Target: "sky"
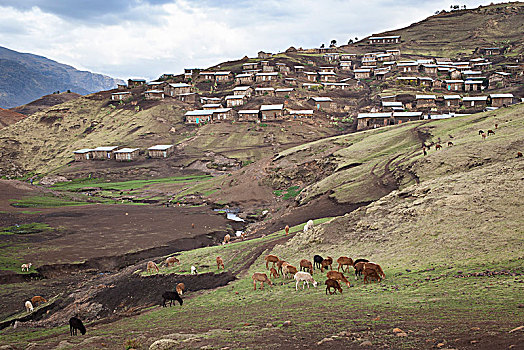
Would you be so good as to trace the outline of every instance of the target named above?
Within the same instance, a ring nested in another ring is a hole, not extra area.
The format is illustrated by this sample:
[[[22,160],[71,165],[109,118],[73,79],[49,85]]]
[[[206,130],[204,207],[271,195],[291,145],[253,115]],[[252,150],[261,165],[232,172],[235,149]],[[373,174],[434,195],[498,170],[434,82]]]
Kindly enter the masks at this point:
[[[328,45],[334,39],[339,45],[347,43],[350,38],[361,38],[387,30],[398,29],[423,19],[442,9],[449,10],[450,5],[466,5],[468,9],[488,4],[492,1],[472,0],[451,1],[430,0],[207,0],[0,0],[0,45],[16,51],[37,54],[74,67],[123,79],[134,78],[156,79],[163,73],[179,74],[186,68],[205,68],[228,60],[239,59],[245,56],[256,57],[258,51],[275,52],[285,51],[290,46],[307,48],[318,47],[322,44]]]

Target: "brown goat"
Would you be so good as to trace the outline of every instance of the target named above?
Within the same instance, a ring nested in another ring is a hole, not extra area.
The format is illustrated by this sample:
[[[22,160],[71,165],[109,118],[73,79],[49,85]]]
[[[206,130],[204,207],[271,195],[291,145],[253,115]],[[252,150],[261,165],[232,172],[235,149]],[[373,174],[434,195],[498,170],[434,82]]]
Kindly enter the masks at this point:
[[[270,278],[276,278],[280,277],[277,271],[274,267],[271,267],[270,272]]]
[[[353,266],[353,261],[352,259],[348,257],[342,256],[337,259],[338,266],[337,271],[340,271],[341,266],[342,268],[342,272],[344,272],[344,266],[346,266],[346,271],[349,272],[349,266]]]
[[[153,261],[149,261],[147,264],[147,272],[150,273],[154,270],[156,270],[157,274],[159,272],[159,268],[158,267]]]
[[[179,258],[178,260],[176,257],[169,257],[165,260],[165,264],[168,268],[170,266],[174,266],[175,263],[180,264]]]
[[[494,125],[496,130],[497,128],[498,130],[498,124],[496,123]]]
[[[483,140],[487,139],[486,138],[486,133],[482,133],[481,135]]]
[[[330,279],[339,280],[343,282],[349,287],[351,287],[350,283],[347,279],[343,274],[343,273],[336,271],[328,271],[327,274],[327,278]]]
[[[266,269],[269,269],[269,267],[268,265],[270,261],[273,265],[274,268],[275,264],[276,263],[280,260],[279,259],[277,256],[273,255],[268,255],[265,257],[266,265]]]
[[[289,229],[290,229],[289,225],[286,225],[285,228],[285,234],[288,235],[289,233]]]
[[[298,271],[297,268],[291,265],[286,263],[287,264],[283,264],[283,274],[284,278],[288,278],[288,274],[290,274],[292,278]]]
[[[306,259],[302,259],[300,262],[300,270],[302,271],[303,269],[307,271],[309,271],[310,274],[313,274],[313,267],[312,263],[308,260]]]
[[[179,295],[182,295],[186,288],[185,289],[185,284],[183,283],[178,283],[176,287],[176,291],[177,291]]]
[[[376,280],[379,282],[381,281],[381,277],[379,275],[376,270],[367,268],[369,269],[364,269],[363,273],[364,277],[364,283],[366,284],[368,280],[369,279],[367,278]]]
[[[449,146],[447,147],[450,147],[454,145],[453,142],[449,141],[448,141],[447,145]]]
[[[261,282],[261,287],[259,288],[263,289],[264,283],[268,283],[271,287],[272,283],[270,279],[269,279],[265,273],[257,273],[257,272],[252,275],[254,290],[256,290],[256,286],[257,282]]]
[[[378,264],[371,262],[368,262],[364,263],[364,268],[363,272],[365,273],[366,269],[370,269],[376,271],[379,276],[383,279],[386,277],[382,269]]]
[[[224,237],[224,239],[222,243],[224,245],[229,243],[231,239],[231,238],[230,234],[226,234]]]
[[[328,290],[330,295],[335,294],[336,294],[337,289],[342,295],[343,292],[341,287],[338,281],[332,279],[328,279],[325,281],[326,289],[326,295],[328,294]],[[334,290],[334,292],[331,292],[331,288],[335,289]]]
[[[331,257],[327,257],[322,261],[321,266],[321,271],[323,272],[325,267],[326,270],[328,266],[331,270],[332,268],[333,259]]]
[[[283,260],[279,260],[276,264],[277,269],[280,274],[282,274],[283,273],[282,268],[283,264],[288,262]]]
[[[523,157],[523,156],[522,152],[517,152],[517,158],[519,158]]]
[[[42,303],[46,303],[47,301],[46,299],[41,296],[34,296],[33,298],[32,296],[31,303],[36,306],[37,304],[38,302],[38,304]]]
[[[224,263],[223,259],[219,256],[216,258],[217,268],[218,269],[220,269],[221,266],[223,270],[224,268],[225,270]]]
[[[442,147],[438,142],[435,146],[435,150],[438,150],[442,148]]]
[[[495,132],[491,129],[490,128],[487,132],[488,137],[490,135],[495,135]]]

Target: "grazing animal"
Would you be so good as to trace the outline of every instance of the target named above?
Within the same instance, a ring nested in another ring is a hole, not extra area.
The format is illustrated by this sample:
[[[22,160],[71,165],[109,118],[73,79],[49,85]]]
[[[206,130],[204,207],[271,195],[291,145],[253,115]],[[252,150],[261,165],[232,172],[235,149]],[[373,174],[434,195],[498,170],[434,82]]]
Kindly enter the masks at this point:
[[[351,287],[350,283],[345,276],[340,272],[331,270],[333,271],[327,271],[327,278],[330,279],[339,280],[343,282],[349,287]]]
[[[195,266],[191,266],[191,274],[196,275],[198,272],[196,267]]]
[[[265,273],[259,273],[255,272],[252,276],[254,288],[255,291],[257,282],[259,282],[261,283],[261,287],[259,288],[263,289],[264,283],[266,283],[270,285],[271,287],[272,283],[270,279],[269,279]]]
[[[276,263],[280,260],[279,259],[277,256],[273,255],[268,255],[265,257],[266,265],[266,269],[269,269],[268,265],[270,261],[273,265],[274,268],[275,264]]]
[[[427,154],[427,153],[426,149],[423,149],[423,155],[426,156]]]
[[[286,263],[287,265],[287,262],[283,260],[279,260],[276,264],[278,272],[281,274],[283,273],[282,268],[283,264]]]
[[[330,269],[332,269],[333,258],[329,257],[329,256],[324,259],[323,260],[321,264],[321,272],[322,272],[329,266]]]
[[[498,129],[498,124],[496,122],[494,126],[495,126],[495,129]]]
[[[523,157],[523,156],[522,152],[517,152],[517,158],[519,158]]]
[[[219,255],[216,259],[217,267],[217,269],[220,269],[221,266],[223,270],[224,269],[225,269],[223,260]]]
[[[435,146],[435,149],[438,150],[442,148],[442,147],[438,142]]]
[[[363,271],[364,265],[365,262],[369,262],[369,260],[365,259],[356,259],[353,266],[355,270],[355,280],[357,280],[359,275],[360,276],[361,276]]]
[[[491,129],[489,129],[487,133],[488,137],[490,135],[495,135],[495,132]]]
[[[325,282],[326,288],[326,295],[328,294],[328,290],[330,295],[335,294],[336,294],[337,289],[342,295],[343,292],[341,287],[338,281],[336,280],[331,279],[327,279]],[[335,289],[334,290],[334,292],[331,292],[331,288]]]
[[[31,302],[33,305],[37,305],[38,302],[38,304],[42,303],[46,303],[47,301],[46,299],[41,296],[35,296],[31,298]]]
[[[454,145],[453,142],[449,141],[448,141],[447,145],[449,146],[447,147],[450,147]]]
[[[386,277],[382,269],[378,264],[371,262],[366,262],[368,263],[364,263],[364,273],[366,269],[368,269],[375,270],[379,276],[383,279],[387,278]]]
[[[338,266],[337,271],[340,271],[341,266],[342,268],[342,272],[344,272],[344,266],[346,266],[346,271],[349,272],[349,266],[353,266],[353,261],[352,259],[348,257],[342,256],[337,259]]]
[[[322,265],[323,258],[319,255],[315,255],[313,259],[314,263],[314,267],[321,269]]]
[[[486,138],[486,134],[484,133],[481,134],[483,140],[487,139]]]
[[[69,321],[70,329],[70,336],[77,335],[77,330],[80,330],[81,334],[84,335],[85,335],[86,331],[86,329],[81,320],[75,317],[71,317]]]
[[[165,260],[165,264],[168,268],[170,266],[174,266],[175,263],[180,264],[179,258],[178,260],[176,257],[169,257]]]
[[[294,278],[296,281],[296,290],[298,290],[298,285],[300,281],[303,281],[303,288],[304,290],[304,285],[307,284],[309,290],[309,285],[310,281],[312,283],[314,287],[317,287],[317,283],[312,277],[310,273],[301,271],[296,273],[295,272]]]
[[[482,130],[480,130],[478,131],[479,135],[483,135],[481,134],[486,133]]]
[[[26,301],[25,304],[26,311],[29,313],[29,312],[33,312],[34,309],[32,303],[30,301]]]
[[[231,239],[231,238],[230,234],[226,234],[224,237],[223,243],[222,244],[224,245],[229,243]]]
[[[363,271],[364,277],[364,283],[366,284],[368,280],[368,278],[377,280],[379,282],[381,281],[381,277],[379,275],[376,270],[372,269],[364,269],[364,273]]]
[[[288,275],[292,276],[298,272],[297,268],[287,263],[283,265],[283,274],[284,278],[288,278]]]
[[[289,228],[290,230],[289,225],[286,225],[285,228],[285,234],[288,235],[289,233]]]
[[[29,264],[22,264],[21,266],[21,270],[24,271],[24,270],[29,271],[30,267],[31,269],[32,263],[27,263]]]
[[[162,302],[162,306],[165,307],[166,307],[166,301],[169,301],[171,306],[173,305],[173,301],[178,301],[181,307],[183,303],[183,301],[179,294],[175,291],[165,291],[162,295],[163,300]]]
[[[245,241],[246,233],[244,232],[242,232],[240,237],[241,237],[242,242],[244,239]]]
[[[311,229],[313,228],[314,224],[313,220],[309,220],[306,224],[303,229],[304,234],[305,233]]]
[[[194,227],[195,229],[195,224],[194,223],[191,224],[193,229]]]
[[[186,288],[184,283],[178,283],[175,288],[176,291],[179,295],[183,295],[183,291],[184,292]]]
[[[302,259],[300,262],[300,270],[303,271],[309,271],[310,274],[314,273],[313,272],[313,267],[312,263],[308,260],[306,259]]]
[[[148,261],[147,266],[147,272],[150,273],[154,270],[156,270],[157,274],[159,271],[159,269],[157,265],[152,261]]]
[[[273,278],[278,278],[279,276],[278,272],[277,271],[274,267],[271,267],[270,272],[270,277]]]

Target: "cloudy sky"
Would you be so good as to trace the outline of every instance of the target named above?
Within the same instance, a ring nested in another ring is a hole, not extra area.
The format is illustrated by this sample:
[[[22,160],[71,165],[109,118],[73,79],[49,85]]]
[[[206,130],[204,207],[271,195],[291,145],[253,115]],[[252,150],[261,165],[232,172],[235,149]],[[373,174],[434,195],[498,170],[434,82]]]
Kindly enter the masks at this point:
[[[189,0],[0,0],[0,45],[17,51],[33,53],[82,69],[105,74],[120,78],[137,77],[153,79],[164,73],[180,73],[184,67],[206,67],[231,59],[237,59],[247,55],[252,58],[260,50],[275,52],[283,51],[290,46],[301,47],[317,47],[334,39],[340,44],[347,43],[349,38],[364,37],[374,33],[403,27],[456,4],[465,5],[470,8],[488,4],[492,1],[471,0],[451,1],[429,0]]]

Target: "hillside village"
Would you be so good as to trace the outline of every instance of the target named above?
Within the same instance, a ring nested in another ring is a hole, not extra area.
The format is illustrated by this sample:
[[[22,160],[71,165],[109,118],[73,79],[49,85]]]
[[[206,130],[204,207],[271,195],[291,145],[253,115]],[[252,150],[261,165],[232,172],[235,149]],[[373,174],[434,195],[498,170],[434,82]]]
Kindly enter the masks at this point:
[[[416,55],[405,55],[396,47],[402,43],[402,36],[371,36],[354,45],[339,47],[324,47],[313,49],[300,49],[290,48],[283,53],[273,54],[260,51],[257,58],[245,58],[206,69],[186,69],[182,75],[164,74],[157,80],[148,82],[144,79],[129,79],[127,85],[119,85],[118,89],[104,95],[110,107],[115,109],[126,108],[149,108],[156,103],[172,104],[185,111],[185,123],[191,125],[225,122],[284,122],[290,119],[312,122],[324,122],[360,130],[424,119],[440,119],[502,108],[521,101],[524,92],[522,88],[524,62],[513,56],[505,57],[505,47],[479,47],[468,56],[462,55],[454,59]],[[119,150],[121,156],[116,160],[133,160],[138,149]],[[85,149],[74,153],[89,154]]]

